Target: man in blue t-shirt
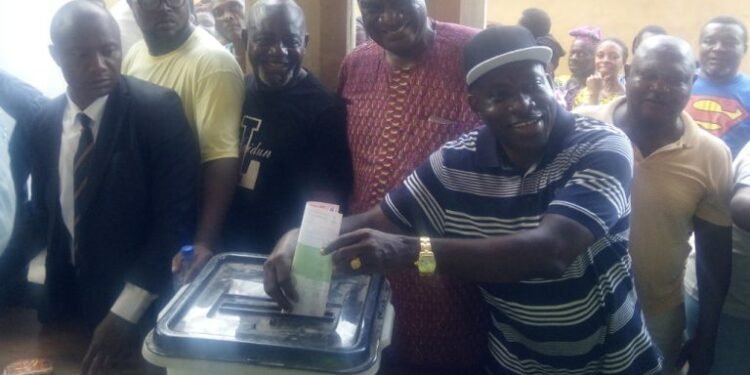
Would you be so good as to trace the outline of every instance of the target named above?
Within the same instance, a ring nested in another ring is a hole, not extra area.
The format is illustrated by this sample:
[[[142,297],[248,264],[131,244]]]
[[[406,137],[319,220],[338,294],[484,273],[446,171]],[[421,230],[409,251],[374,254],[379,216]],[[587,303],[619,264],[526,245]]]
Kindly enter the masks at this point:
[[[530,32],[518,25],[486,29],[475,36],[464,48],[464,61],[471,108],[486,124],[444,145],[368,212],[344,219],[341,236],[324,248],[340,272],[351,273],[419,272],[427,282],[440,283],[445,275],[477,283],[481,291],[490,317],[484,373],[491,374],[658,374],[661,360],[644,325],[630,270],[631,261],[627,252],[633,155],[628,137],[613,126],[592,119],[570,114],[556,102],[545,67],[553,53],[548,47],[538,46]],[[296,295],[289,276],[297,232],[292,230],[279,243],[265,265],[265,287],[270,296],[287,309]],[[447,373],[431,367],[428,373]],[[434,339],[417,345],[435,345]],[[456,370],[448,373],[482,373]],[[413,369],[412,373],[423,373],[426,369]],[[424,314],[436,314],[427,307]],[[423,293],[416,287],[413,294]]]
[[[737,155],[750,138],[750,77],[738,72],[741,61],[747,50],[748,35],[746,26],[739,20],[733,17],[721,16],[709,20],[702,29],[700,40],[700,59],[701,67],[698,78],[693,86],[692,95],[686,110],[700,126],[723,139],[731,149],[733,156]]]

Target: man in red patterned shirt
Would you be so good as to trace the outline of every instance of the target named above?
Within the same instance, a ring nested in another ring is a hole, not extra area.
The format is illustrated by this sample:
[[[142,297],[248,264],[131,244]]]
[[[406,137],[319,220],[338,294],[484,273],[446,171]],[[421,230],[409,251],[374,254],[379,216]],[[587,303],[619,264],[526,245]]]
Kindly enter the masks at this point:
[[[365,30],[371,39],[359,46],[345,58],[341,68],[339,93],[347,103],[349,141],[352,154],[355,177],[352,213],[361,213],[374,206],[427,157],[444,143],[477,126],[480,121],[468,105],[462,63],[464,45],[479,31],[463,26],[430,20],[427,16],[424,0],[359,0]],[[402,371],[409,374],[426,373],[424,369],[441,369],[450,373],[463,372],[478,361],[485,347],[483,330],[480,324],[482,313],[481,299],[475,287],[443,276],[420,279],[416,271],[407,271],[389,276],[393,291],[393,300],[396,311],[396,325],[393,354]],[[399,373],[394,367],[389,373]]]

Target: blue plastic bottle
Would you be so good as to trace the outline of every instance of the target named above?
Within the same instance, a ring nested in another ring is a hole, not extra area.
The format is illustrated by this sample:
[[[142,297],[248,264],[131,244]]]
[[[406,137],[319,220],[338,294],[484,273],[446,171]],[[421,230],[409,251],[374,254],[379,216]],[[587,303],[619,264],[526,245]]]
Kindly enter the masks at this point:
[[[187,245],[180,248],[181,259],[180,270],[173,275],[173,285],[175,291],[179,290],[183,285],[187,283],[187,278],[189,270],[193,263],[195,258],[194,247],[191,245]]]

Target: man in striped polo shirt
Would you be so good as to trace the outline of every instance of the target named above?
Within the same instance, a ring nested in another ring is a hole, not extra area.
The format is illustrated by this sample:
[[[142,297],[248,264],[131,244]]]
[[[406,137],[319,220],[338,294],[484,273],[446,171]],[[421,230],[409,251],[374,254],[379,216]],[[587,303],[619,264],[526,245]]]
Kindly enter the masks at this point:
[[[465,47],[464,58],[470,105],[486,124],[446,144],[385,197],[384,202],[365,213],[345,219],[342,236],[326,247],[338,269],[347,272],[387,272],[412,268],[429,278],[434,271],[476,281],[487,303],[491,321],[488,337],[488,356],[485,367],[487,374],[652,374],[660,371],[661,361],[644,325],[630,273],[630,259],[627,252],[629,201],[633,161],[631,145],[624,133],[605,123],[570,114],[556,104],[545,66],[551,55],[549,48],[537,46],[531,34],[523,28],[513,26],[484,29]],[[285,307],[296,296],[288,277],[296,234],[292,231],[282,240],[266,264],[266,291]]]

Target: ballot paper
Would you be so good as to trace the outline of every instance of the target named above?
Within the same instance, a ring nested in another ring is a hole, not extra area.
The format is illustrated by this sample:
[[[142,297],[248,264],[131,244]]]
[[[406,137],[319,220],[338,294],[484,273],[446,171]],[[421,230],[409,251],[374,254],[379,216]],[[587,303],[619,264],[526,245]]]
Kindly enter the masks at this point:
[[[305,208],[295,253],[292,264],[292,282],[299,297],[298,301],[294,303],[292,313],[311,316],[324,316],[330,287],[333,265],[330,255],[322,256],[321,249],[339,236],[342,218],[337,205],[315,202],[308,202]]]

